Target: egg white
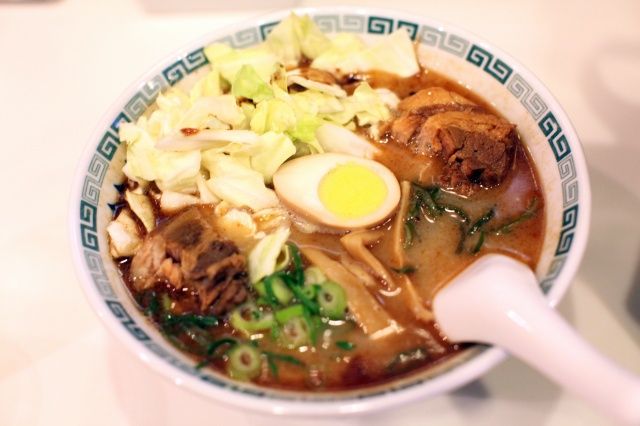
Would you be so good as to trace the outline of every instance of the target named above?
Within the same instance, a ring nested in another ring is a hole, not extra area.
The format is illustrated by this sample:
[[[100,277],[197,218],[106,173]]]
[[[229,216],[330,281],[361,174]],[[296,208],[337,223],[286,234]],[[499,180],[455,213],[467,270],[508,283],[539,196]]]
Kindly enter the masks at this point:
[[[328,226],[341,229],[355,229],[368,227],[381,223],[391,215],[397,207],[400,199],[400,186],[394,174],[383,165],[375,161],[345,154],[331,153],[325,153],[301,157],[287,162],[281,166],[273,176],[273,183],[276,193],[282,202],[297,213],[312,221]],[[320,200],[318,192],[321,181],[327,174],[336,167],[345,164],[356,164],[366,167],[381,178],[387,189],[387,194],[382,204],[372,213],[356,218],[345,218],[337,216],[326,208]]]

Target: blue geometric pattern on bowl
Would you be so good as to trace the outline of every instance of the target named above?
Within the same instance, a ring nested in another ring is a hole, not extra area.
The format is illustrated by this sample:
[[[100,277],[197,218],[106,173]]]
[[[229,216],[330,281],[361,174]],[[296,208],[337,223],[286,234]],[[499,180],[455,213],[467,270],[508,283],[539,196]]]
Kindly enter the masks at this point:
[[[563,209],[561,229],[554,257],[546,274],[540,283],[542,290],[547,293],[562,270],[573,241],[575,229],[579,219],[579,185],[573,155],[562,128],[542,98],[523,77],[499,57],[459,35],[426,25],[386,17],[346,14],[321,14],[311,15],[323,32],[349,32],[367,34],[387,34],[399,28],[408,28],[411,38],[426,46],[430,46],[459,57],[480,68],[503,85],[524,107],[537,123],[556,159],[562,188]],[[265,396],[264,392],[258,389],[241,387],[221,380],[179,359],[153,340],[139,327],[120,302],[109,281],[99,250],[97,213],[105,176],[110,162],[119,148],[118,127],[123,121],[130,122],[137,120],[154,101],[160,92],[208,63],[201,47],[189,53],[148,80],[113,119],[110,126],[104,133],[92,157],[85,176],[79,208],[81,242],[85,261],[96,287],[112,313],[133,336],[158,356],[181,370],[212,384],[245,393]],[[211,42],[224,42],[238,49],[262,42],[278,21],[244,29],[233,34]],[[405,385],[355,398],[365,398],[421,384],[425,379],[417,379]],[[296,399],[300,397],[277,396],[281,399]]]

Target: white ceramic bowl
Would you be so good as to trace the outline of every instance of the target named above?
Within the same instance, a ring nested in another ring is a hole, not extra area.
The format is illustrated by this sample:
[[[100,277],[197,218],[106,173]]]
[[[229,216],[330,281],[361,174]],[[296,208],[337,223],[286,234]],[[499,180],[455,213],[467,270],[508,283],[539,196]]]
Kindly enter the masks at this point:
[[[207,64],[202,48],[211,42],[222,41],[238,48],[260,43],[272,27],[291,11],[287,10],[258,18],[208,35],[167,58],[144,75],[116,101],[91,138],[78,169],[71,199],[70,222],[73,257],[80,281],[91,305],[111,332],[150,367],[175,383],[214,399],[239,407],[271,413],[316,416],[375,411],[450,391],[477,378],[506,357],[500,348],[476,346],[433,369],[382,385],[349,392],[320,394],[278,391],[244,383],[238,383],[212,371],[196,371],[193,362],[171,347],[135,307],[120,278],[116,267],[109,254],[105,228],[112,216],[110,205],[118,197],[115,186],[124,180],[121,170],[124,160],[124,150],[117,137],[120,122],[136,120],[154,100],[160,91],[177,83]],[[590,190],[586,166],[580,142],[565,112],[539,80],[512,57],[472,34],[429,18],[385,10],[366,8],[332,7],[295,10],[301,14],[310,14],[324,32],[348,31],[362,35],[365,39],[388,33],[400,27],[406,27],[419,44],[419,58],[424,65],[462,83],[493,104],[510,121],[516,123],[523,140],[535,162],[546,198],[546,231],[542,254],[536,273],[550,304],[555,305],[565,292],[575,274],[586,246],[590,212]]]

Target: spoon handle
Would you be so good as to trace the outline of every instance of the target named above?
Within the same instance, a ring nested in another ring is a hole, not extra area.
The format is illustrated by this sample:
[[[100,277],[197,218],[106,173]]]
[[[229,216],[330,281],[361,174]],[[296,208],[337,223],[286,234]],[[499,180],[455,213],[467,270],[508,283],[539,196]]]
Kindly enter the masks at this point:
[[[434,313],[444,333],[453,341],[480,342],[500,346],[538,370],[563,387],[575,393],[623,423],[640,424],[640,379],[614,363],[590,345],[553,309],[549,307],[539,288],[535,275],[527,266],[511,258],[500,255],[488,255],[482,257],[458,276],[435,297],[434,304]]]

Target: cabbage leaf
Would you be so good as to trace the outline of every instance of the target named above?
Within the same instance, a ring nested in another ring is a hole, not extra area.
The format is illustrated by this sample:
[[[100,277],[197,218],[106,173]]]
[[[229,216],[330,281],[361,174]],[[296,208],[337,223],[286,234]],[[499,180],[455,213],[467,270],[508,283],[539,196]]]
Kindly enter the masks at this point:
[[[258,102],[269,99],[273,97],[273,91],[267,83],[263,81],[253,67],[245,64],[236,75],[232,85],[232,94],[237,98],[246,98]]]
[[[234,128],[242,127],[245,120],[245,116],[242,110],[236,103],[235,97],[231,95],[214,96],[200,97],[194,101],[190,108],[185,111],[178,125],[179,128],[194,128],[201,129],[205,128],[214,129],[228,129],[230,126]]]
[[[251,155],[250,162],[252,169],[261,173],[266,183],[270,183],[273,175],[282,164],[296,153],[296,149],[291,139],[284,134],[272,132],[267,132],[260,137],[260,141],[255,147],[255,154]]]
[[[194,192],[196,188],[196,178],[199,172],[201,159],[200,151],[177,152],[161,151],[155,148],[153,139],[148,132],[136,124],[124,123],[120,127],[120,140],[126,143],[126,155],[127,161],[123,169],[126,176],[134,181],[155,181],[161,190],[170,190],[189,193]]]
[[[406,29],[400,28],[391,34],[383,37],[367,48],[356,36],[344,34],[336,36],[331,42],[331,46],[312,61],[312,67],[330,71],[339,70],[344,73],[378,70],[396,74],[402,77],[407,77],[416,73],[420,70],[414,49],[414,45]]]
[[[221,85],[219,70],[213,69],[205,76],[196,82],[189,92],[190,101],[194,102],[201,97],[216,96],[220,95],[223,93]]]
[[[250,252],[248,256],[248,262],[249,276],[252,283],[255,283],[266,276],[271,275],[276,269],[277,260],[283,250],[286,250],[285,244],[289,236],[290,232],[287,227],[281,227],[272,233],[262,238],[254,247]]]
[[[325,50],[329,49],[331,44],[329,38],[322,32],[308,15],[300,16],[293,13],[276,25],[267,37],[265,43],[273,53],[274,52],[285,66],[296,66],[303,55],[308,58],[312,59],[322,54]]]
[[[343,110],[335,113],[323,114],[320,116],[332,122],[341,125],[346,125],[356,117],[359,125],[364,125],[373,124],[383,120],[387,120],[390,116],[389,110],[378,93],[371,88],[368,83],[364,82],[359,85],[354,91],[352,95],[342,100]]]
[[[243,66],[247,65],[252,67],[261,79],[265,82],[270,82],[271,76],[277,70],[278,58],[265,44],[242,49],[235,49],[223,44],[216,43],[207,47],[204,51],[211,65],[213,70],[219,72],[220,76],[230,84],[234,82],[238,73],[239,73]]]
[[[251,130],[261,134],[269,131],[282,132],[294,127],[296,124],[296,115],[292,106],[283,100],[275,99],[266,100],[258,103],[251,119],[250,124]]]
[[[207,186],[215,196],[227,202],[236,207],[246,206],[255,211],[278,205],[279,201],[274,191],[266,187],[262,174],[250,168],[250,157],[232,156],[216,152],[206,151],[202,153],[202,164],[209,171],[210,177],[206,182]]]

